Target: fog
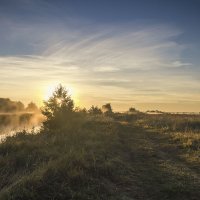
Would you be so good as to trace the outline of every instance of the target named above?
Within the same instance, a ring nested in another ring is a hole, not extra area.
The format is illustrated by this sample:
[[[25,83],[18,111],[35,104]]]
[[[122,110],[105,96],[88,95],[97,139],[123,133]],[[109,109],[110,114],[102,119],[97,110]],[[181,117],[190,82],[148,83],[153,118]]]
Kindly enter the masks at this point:
[[[29,130],[33,129],[35,130],[39,129],[40,126],[44,119],[44,116],[39,112],[17,112],[13,113],[9,112],[11,113],[0,113],[0,141],[6,137],[9,136],[16,134],[16,132],[18,132],[24,130]]]
[[[0,98],[0,139],[4,138],[9,135],[12,135],[19,131],[24,130],[29,130],[31,129],[40,127],[43,120],[44,120],[44,116],[42,115],[40,110],[37,106],[37,105],[32,102],[30,102],[26,107],[22,102],[18,101],[13,101],[8,98]]]

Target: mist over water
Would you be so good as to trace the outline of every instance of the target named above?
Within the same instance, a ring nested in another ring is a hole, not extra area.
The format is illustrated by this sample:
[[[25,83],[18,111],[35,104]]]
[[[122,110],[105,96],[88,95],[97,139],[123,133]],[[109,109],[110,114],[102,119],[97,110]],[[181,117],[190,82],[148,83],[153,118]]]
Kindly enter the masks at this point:
[[[44,120],[44,116],[39,112],[33,113],[35,112],[21,112],[17,113],[0,113],[0,142],[6,138],[7,136],[11,136],[16,134],[16,133],[24,130],[29,131],[33,130],[36,132],[40,129],[41,125],[41,124]]]
[[[8,136],[10,136],[16,134],[16,133],[24,130],[29,131],[34,129],[35,130],[39,129],[40,126],[44,119],[44,117],[41,112],[40,110],[35,103],[31,102],[25,107],[25,106],[22,102],[18,101],[14,101],[8,98],[0,98],[0,141],[1,141]]]

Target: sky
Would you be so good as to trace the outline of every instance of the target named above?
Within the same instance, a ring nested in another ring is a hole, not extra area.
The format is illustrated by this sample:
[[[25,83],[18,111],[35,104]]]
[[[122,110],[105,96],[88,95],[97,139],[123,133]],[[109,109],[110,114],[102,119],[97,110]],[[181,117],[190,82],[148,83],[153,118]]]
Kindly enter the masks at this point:
[[[111,103],[115,111],[126,111],[130,106],[142,110],[151,110],[155,109],[173,112],[200,112],[200,42],[199,38],[200,32],[200,0],[83,0],[0,0],[0,97],[9,98],[27,103],[33,101],[41,106],[43,101],[47,99],[56,86],[61,83],[68,89],[77,106],[89,108],[92,104],[100,106],[106,103]]]

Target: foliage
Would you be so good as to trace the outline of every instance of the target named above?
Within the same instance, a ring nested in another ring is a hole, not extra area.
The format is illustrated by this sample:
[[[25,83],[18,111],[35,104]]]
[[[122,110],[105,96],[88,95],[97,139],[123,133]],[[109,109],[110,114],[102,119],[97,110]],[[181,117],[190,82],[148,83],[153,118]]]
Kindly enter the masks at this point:
[[[50,199],[63,200],[67,199],[82,200],[104,200],[141,199],[158,200],[162,199],[169,200],[189,200],[200,199],[200,168],[199,170],[200,161],[199,157],[200,151],[200,116],[173,115],[169,114],[150,115],[132,110],[135,112],[117,113],[113,113],[110,103],[103,105],[104,116],[98,107],[92,106],[87,113],[85,109],[75,108],[73,101],[63,86],[59,85],[49,100],[45,102],[45,105],[42,111],[46,118],[41,131],[37,133],[23,131],[14,136],[6,138],[0,145],[0,200],[46,200]],[[21,120],[26,121],[27,116],[23,116]]]
[[[135,108],[131,107],[129,108],[129,112],[137,112],[137,110]]]
[[[125,121],[116,122],[113,118],[103,115],[88,115],[87,119],[81,129],[71,133],[62,132],[59,134],[48,134],[38,133],[38,134],[22,132],[12,137],[8,137],[0,146],[0,200],[45,200],[52,199],[63,200],[67,199],[84,200],[92,199],[99,200],[145,199],[154,200],[164,199],[169,200],[191,200],[200,198],[199,185],[199,166],[200,161],[191,161],[181,160],[179,156],[183,154],[182,159],[189,153],[180,148],[176,141],[171,140],[169,136],[160,132],[152,132],[136,125]]]
[[[90,109],[88,111],[89,114],[96,115],[102,114],[102,110],[96,106],[94,106],[92,105]]]
[[[31,102],[27,105],[26,110],[26,111],[33,112],[39,112],[39,110],[36,104],[32,102]]]
[[[172,131],[189,132],[199,132],[200,128],[200,119],[199,115],[187,115],[181,114],[183,115],[177,114],[146,114],[142,117],[141,121],[137,121],[142,125],[146,127],[160,129],[168,131]]]
[[[110,103],[108,103],[104,105],[102,107],[103,114],[104,113],[108,115],[111,115],[113,113],[112,108]]]
[[[61,129],[67,124],[68,125],[71,123],[74,116],[74,103],[67,91],[62,85],[59,85],[54,92],[50,98],[46,101],[44,101],[44,106],[42,109],[42,114],[46,117],[46,121],[43,123],[43,127],[46,129],[50,130]]]
[[[18,101],[19,102],[13,101],[12,101],[8,98],[0,98],[0,112],[15,112],[24,111],[24,104],[22,102]]]

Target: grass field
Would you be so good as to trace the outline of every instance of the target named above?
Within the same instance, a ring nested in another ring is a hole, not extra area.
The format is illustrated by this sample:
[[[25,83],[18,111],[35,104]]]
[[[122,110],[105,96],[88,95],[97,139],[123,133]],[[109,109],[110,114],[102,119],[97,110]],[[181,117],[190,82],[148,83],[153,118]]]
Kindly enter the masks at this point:
[[[94,116],[86,115],[81,125],[74,128],[59,132],[50,133],[43,131],[37,134],[22,132],[12,137],[8,137],[0,146],[0,200],[43,200],[47,199],[62,200],[70,199],[77,200],[132,200],[136,199],[165,200],[169,199],[174,200],[200,200],[200,116],[178,115],[156,115],[136,114],[132,115],[122,114],[113,114],[112,118],[102,115]]]

